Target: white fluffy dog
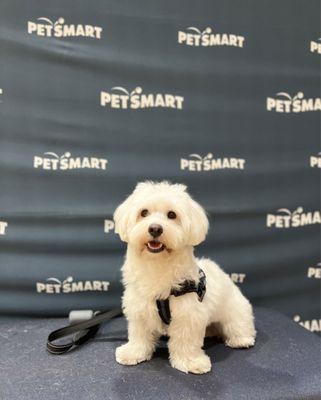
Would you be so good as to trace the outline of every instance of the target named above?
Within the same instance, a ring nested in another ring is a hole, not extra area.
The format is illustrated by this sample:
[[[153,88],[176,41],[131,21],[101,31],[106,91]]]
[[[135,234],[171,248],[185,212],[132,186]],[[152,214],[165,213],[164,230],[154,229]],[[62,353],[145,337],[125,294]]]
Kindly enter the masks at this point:
[[[193,247],[204,241],[208,228],[208,220],[202,207],[189,196],[184,185],[165,182],[144,182],[138,184],[133,192],[117,209],[114,214],[115,230],[128,245],[125,262],[122,268],[124,288],[123,309],[128,322],[128,342],[116,349],[116,359],[120,364],[133,365],[151,359],[160,335],[169,335],[168,345],[171,365],[181,371],[201,374],[211,370],[211,361],[202,348],[205,336],[218,333],[225,341],[226,345],[235,348],[246,348],[254,345],[256,333],[251,305],[226,273],[221,270],[219,266],[209,259],[196,259],[193,253]],[[179,290],[185,281],[199,284],[200,268],[206,275],[206,292],[202,300],[197,293],[191,292],[176,296],[171,293],[175,289]],[[171,321],[168,325],[162,321],[156,303],[156,299],[169,299]]]

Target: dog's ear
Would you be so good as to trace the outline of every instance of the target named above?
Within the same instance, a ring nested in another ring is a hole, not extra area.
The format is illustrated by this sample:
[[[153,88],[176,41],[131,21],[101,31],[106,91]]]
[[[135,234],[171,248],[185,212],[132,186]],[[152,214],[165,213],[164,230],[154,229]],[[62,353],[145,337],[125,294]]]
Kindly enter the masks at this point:
[[[119,205],[115,211],[113,216],[115,224],[115,233],[117,233],[122,241],[127,242],[128,240],[128,234],[127,234],[129,222],[131,206],[133,195],[130,195],[124,202]]]
[[[194,246],[199,244],[204,241],[209,227],[209,222],[204,209],[197,202],[190,198],[189,206],[190,212],[190,228],[189,241],[189,245]]]

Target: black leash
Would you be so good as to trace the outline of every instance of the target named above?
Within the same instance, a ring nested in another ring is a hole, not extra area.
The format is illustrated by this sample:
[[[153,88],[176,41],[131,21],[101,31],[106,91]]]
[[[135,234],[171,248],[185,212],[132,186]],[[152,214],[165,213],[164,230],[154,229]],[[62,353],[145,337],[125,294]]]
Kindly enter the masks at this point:
[[[102,323],[122,315],[122,309],[115,309],[104,312],[98,312],[91,318],[82,322],[72,324],[54,331],[50,333],[47,339],[47,349],[51,354],[60,355],[69,351],[73,348],[81,345],[85,343],[96,335]],[[186,280],[180,284],[179,288],[171,290],[170,295],[174,295],[175,297],[194,292],[196,293],[200,302],[203,300],[206,290],[206,276],[202,269],[199,269],[199,281],[197,285],[195,281]],[[160,317],[165,324],[170,324],[171,318],[169,303],[169,298],[165,299],[157,299],[156,303]],[[57,340],[71,335],[74,334],[71,341],[64,344],[59,344],[53,343]]]
[[[47,339],[47,350],[51,353],[57,355],[63,354],[70,350],[74,347],[81,345],[85,343],[90,339],[94,337],[98,331],[102,323],[111,319],[122,315],[122,309],[115,309],[105,312],[97,313],[94,317],[89,320],[70,325],[59,329],[54,331],[50,333]],[[72,341],[64,344],[55,344],[54,341],[73,334],[75,334],[72,339]]]

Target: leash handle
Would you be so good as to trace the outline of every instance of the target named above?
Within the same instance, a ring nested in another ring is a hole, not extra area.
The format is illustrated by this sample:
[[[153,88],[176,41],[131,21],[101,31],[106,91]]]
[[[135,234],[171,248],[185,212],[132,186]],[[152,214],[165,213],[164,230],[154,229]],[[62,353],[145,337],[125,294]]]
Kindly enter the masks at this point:
[[[51,332],[48,336],[47,341],[46,347],[48,352],[55,355],[60,355],[65,353],[72,349],[73,347],[82,345],[95,336],[98,331],[100,327],[101,323],[122,315],[122,309],[115,309],[105,312],[99,312],[92,318],[86,321],[81,322],[71,325],[69,325]],[[74,334],[72,341],[68,342],[64,344],[57,344],[53,342],[57,340],[73,334]]]

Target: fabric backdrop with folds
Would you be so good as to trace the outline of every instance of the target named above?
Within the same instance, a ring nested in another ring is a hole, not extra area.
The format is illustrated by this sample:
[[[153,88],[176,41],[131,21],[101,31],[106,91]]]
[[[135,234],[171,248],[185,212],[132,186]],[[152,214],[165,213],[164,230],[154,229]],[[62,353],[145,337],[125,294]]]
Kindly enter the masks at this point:
[[[156,1],[76,0],[37,1],[5,0],[0,6],[0,312],[5,314],[51,316],[66,315],[69,310],[80,308],[108,309],[119,305],[121,296],[120,270],[126,248],[114,231],[112,216],[117,205],[131,192],[138,181],[166,179],[187,184],[190,192],[207,210],[211,227],[206,241],[196,249],[196,255],[215,259],[255,304],[280,310],[312,332],[320,332],[320,166],[320,62],[320,1],[283,0],[257,0]]]

